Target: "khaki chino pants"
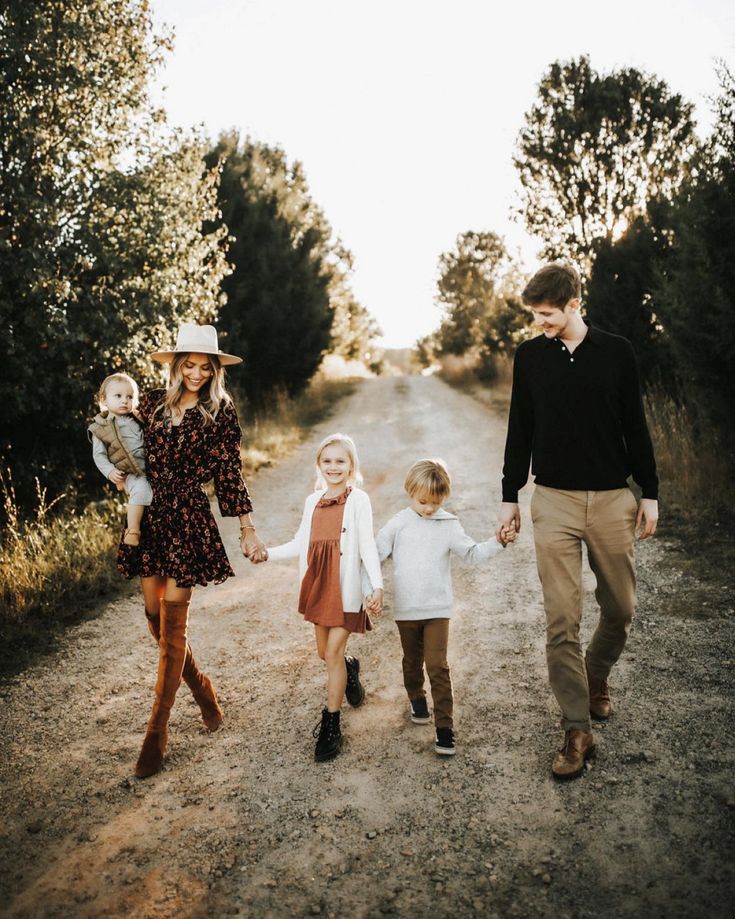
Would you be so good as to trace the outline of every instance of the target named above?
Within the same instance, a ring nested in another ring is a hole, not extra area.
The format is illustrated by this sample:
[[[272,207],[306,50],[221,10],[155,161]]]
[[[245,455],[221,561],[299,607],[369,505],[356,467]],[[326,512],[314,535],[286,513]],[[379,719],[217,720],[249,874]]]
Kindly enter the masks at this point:
[[[590,730],[589,691],[579,637],[583,600],[582,567],[582,541],[587,545],[589,563],[597,582],[595,594],[600,608],[600,618],[586,655],[587,668],[596,678],[605,679],[623,651],[634,612],[635,601],[634,536],[637,501],[628,488],[605,491],[567,491],[536,485],[531,504],[538,572],[541,580],[546,618],[546,650],[550,684],[561,710],[563,729]]]
[[[434,721],[435,727],[453,728],[453,699],[452,686],[447,656],[449,628],[449,619],[445,618],[419,620],[396,620],[403,651],[403,667],[404,683],[409,699],[414,701],[425,696],[424,688],[424,663],[430,681],[434,713]]]

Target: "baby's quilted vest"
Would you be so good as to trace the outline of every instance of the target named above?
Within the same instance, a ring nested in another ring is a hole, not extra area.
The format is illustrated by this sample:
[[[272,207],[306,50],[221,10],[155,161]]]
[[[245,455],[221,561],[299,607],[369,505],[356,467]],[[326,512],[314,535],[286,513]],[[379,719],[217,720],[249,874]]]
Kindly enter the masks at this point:
[[[105,444],[110,462],[121,471],[138,476],[143,474],[135,459],[123,443],[116,426],[114,414],[110,413],[106,415],[99,413],[88,427],[89,434],[95,436]]]

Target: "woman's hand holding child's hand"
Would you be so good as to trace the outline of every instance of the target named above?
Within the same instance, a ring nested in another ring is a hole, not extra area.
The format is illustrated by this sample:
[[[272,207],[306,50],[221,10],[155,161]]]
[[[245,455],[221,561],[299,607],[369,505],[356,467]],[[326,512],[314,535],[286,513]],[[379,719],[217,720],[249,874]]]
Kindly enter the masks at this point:
[[[241,539],[241,548],[243,555],[247,558],[254,564],[258,564],[267,561],[268,555],[265,545],[251,530],[252,535],[245,535],[249,532],[244,530]]]

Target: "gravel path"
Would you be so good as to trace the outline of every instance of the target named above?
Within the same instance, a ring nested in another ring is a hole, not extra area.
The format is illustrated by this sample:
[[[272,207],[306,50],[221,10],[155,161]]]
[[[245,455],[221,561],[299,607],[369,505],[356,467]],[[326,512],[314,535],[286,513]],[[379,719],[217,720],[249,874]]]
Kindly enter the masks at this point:
[[[345,750],[334,763],[314,764],[312,729],[323,703],[325,682],[310,630],[295,612],[296,563],[253,566],[235,560],[237,578],[194,594],[190,638],[197,657],[220,689],[226,723],[214,736],[204,732],[195,706],[182,686],[172,718],[169,754],[163,773],[142,783],[131,776],[152,699],[156,657],[137,594],[102,608],[98,617],[70,629],[59,650],[1,685],[0,915],[16,917],[197,917],[244,916],[423,917],[730,917],[733,913],[733,618],[733,594],[721,583],[698,580],[694,547],[663,537],[639,546],[639,612],[626,653],[611,681],[618,713],[597,731],[598,755],[583,778],[563,786],[552,781],[548,764],[561,737],[555,703],[546,683],[542,610],[526,507],[519,544],[481,568],[454,567],[456,607],[449,647],[456,697],[457,756],[448,761],[433,754],[431,727],[410,724],[401,679],[400,646],[389,608],[373,633],[352,639],[350,650],[361,658],[368,698],[364,708],[344,711]],[[259,529],[271,544],[291,537],[311,483],[314,446],[330,430],[344,430],[357,440],[378,527],[404,504],[400,486],[407,465],[421,455],[442,455],[454,475],[455,495],[450,502],[469,533],[484,539],[495,525],[505,424],[492,410],[434,378],[410,377],[365,381],[296,454],[251,483]],[[236,559],[237,523],[222,522],[230,558]],[[589,574],[585,637],[594,627],[592,578]]]

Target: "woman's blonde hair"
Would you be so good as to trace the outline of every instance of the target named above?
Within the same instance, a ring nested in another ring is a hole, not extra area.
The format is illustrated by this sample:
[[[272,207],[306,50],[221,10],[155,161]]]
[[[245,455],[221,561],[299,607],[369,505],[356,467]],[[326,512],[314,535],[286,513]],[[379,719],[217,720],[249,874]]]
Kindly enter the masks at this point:
[[[225,372],[217,356],[208,354],[206,356],[213,369],[212,376],[199,392],[197,406],[204,418],[204,426],[214,423],[222,406],[231,403],[232,399],[225,389]],[[178,406],[184,392],[184,388],[182,368],[184,362],[190,358],[190,352],[177,354],[169,367],[169,379],[165,397],[154,413],[161,411],[164,417],[170,419],[174,411]]]
[[[326,437],[319,445],[316,456],[316,477],[315,490],[321,490],[328,487],[322,475],[319,464],[322,453],[330,445],[338,444],[344,449],[350,460],[351,468],[347,483],[359,486],[363,484],[363,478],[360,471],[358,454],[354,441],[347,435],[337,432]]]
[[[419,460],[412,464],[407,473],[404,484],[404,489],[411,498],[417,495],[429,497],[435,500],[444,501],[451,493],[451,478],[443,460],[436,458],[428,458]]]
[[[133,395],[133,409],[137,408],[139,401],[139,390],[136,381],[126,373],[117,372],[107,376],[102,382],[99,388],[97,396],[97,401],[100,406],[106,405],[105,396],[107,388],[114,382],[123,382],[128,383],[131,387]]]

